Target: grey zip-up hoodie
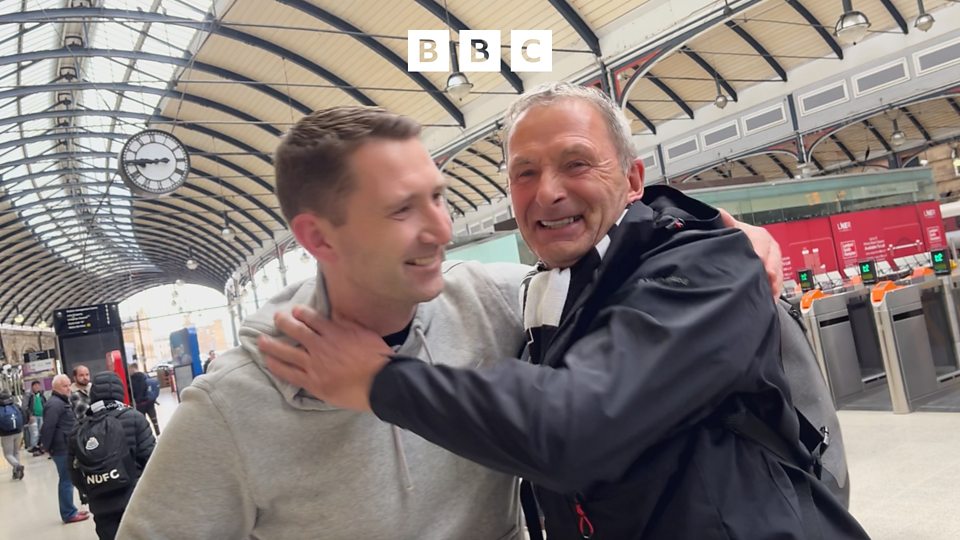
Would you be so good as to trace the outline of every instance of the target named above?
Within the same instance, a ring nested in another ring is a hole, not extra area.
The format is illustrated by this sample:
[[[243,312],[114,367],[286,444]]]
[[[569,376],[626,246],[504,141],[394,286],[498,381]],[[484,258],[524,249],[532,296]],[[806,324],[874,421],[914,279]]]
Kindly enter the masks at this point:
[[[255,343],[260,334],[277,335],[272,316],[297,304],[311,305],[328,314],[329,310],[321,277],[288,287],[245,322],[240,331],[241,345],[218,358],[207,375],[199,377],[183,393],[183,400],[162,436],[127,508],[118,539],[283,539],[512,540],[522,538],[516,480],[453,455],[413,434],[381,421],[372,414],[337,409],[309,396],[304,390],[275,379],[265,368]],[[528,267],[509,264],[445,263],[445,290],[437,299],[419,305],[408,336],[397,352],[430,362],[455,366],[478,365],[516,356],[523,343],[517,297],[519,284]]]

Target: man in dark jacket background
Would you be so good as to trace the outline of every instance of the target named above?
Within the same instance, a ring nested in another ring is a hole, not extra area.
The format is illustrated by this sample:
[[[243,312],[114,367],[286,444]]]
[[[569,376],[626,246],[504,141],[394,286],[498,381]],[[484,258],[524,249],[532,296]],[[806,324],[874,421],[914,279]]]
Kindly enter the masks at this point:
[[[529,92],[507,112],[505,138],[514,211],[525,241],[544,262],[524,287],[524,322],[531,338],[530,361],[553,369],[509,361],[483,371],[449,369],[391,355],[378,336],[341,321],[331,322],[304,308],[295,318],[278,316],[278,328],[308,349],[308,357],[274,340],[263,340],[260,347],[270,356],[296,362],[268,361],[271,370],[332,404],[367,411],[481,464],[533,480],[550,539],[629,539],[866,538],[866,534],[823,486],[809,475],[810,452],[800,444],[799,426],[780,362],[778,321],[761,266],[742,233],[722,228],[719,211],[663,186],[642,190],[642,168],[632,149],[629,126],[609,97],[561,82]],[[768,427],[790,448],[786,457],[750,436],[744,418]]]
[[[131,390],[136,409],[144,415],[148,417],[153,426],[155,434],[159,437],[160,431],[156,409],[157,396],[151,395],[149,381],[147,375],[140,370],[138,364],[129,364],[128,369],[130,373],[131,385]]]
[[[52,384],[52,393],[44,408],[43,423],[41,431],[41,442],[43,446],[49,453],[56,465],[59,479],[58,489],[59,509],[61,519],[65,523],[73,523],[89,519],[89,513],[77,509],[74,503],[73,492],[73,486],[69,472],[67,438],[76,426],[77,421],[70,403],[70,378],[63,374],[54,377]]]
[[[90,393],[91,402],[88,413],[92,420],[108,415],[118,418],[123,428],[127,445],[137,468],[134,472],[132,484],[125,490],[115,491],[102,496],[88,494],[90,508],[94,517],[97,533],[100,540],[114,540],[129,499],[144,468],[153,451],[156,441],[145,416],[134,408],[127,407],[123,402],[124,390],[121,379],[117,373],[110,371],[104,371],[95,375],[92,382]],[[76,439],[71,437],[70,453],[73,472],[77,474],[73,458],[78,451],[74,446]]]

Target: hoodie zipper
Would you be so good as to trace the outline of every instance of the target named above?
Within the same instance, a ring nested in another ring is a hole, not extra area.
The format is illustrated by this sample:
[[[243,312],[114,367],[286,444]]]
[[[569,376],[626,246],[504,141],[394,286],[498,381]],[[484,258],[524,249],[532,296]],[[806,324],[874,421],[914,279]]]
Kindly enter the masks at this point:
[[[592,524],[583,507],[581,494],[578,493],[574,495],[575,511],[578,517],[578,528],[582,539],[589,539],[593,538],[595,532]]]

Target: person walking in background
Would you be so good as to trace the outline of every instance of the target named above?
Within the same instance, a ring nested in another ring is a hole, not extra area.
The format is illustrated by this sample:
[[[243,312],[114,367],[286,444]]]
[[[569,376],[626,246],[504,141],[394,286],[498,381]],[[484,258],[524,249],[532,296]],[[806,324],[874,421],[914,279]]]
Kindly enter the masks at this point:
[[[43,420],[43,411],[46,401],[40,381],[35,380],[31,384],[30,390],[25,394],[23,404],[24,418],[27,425],[26,433],[27,437],[26,445],[27,451],[31,452],[34,456],[42,454],[39,435]]]
[[[209,350],[207,358],[203,364],[203,373],[207,373],[210,365],[212,361],[216,358],[216,352],[213,350]]]
[[[74,381],[70,388],[70,403],[78,420],[85,417],[87,409],[90,403],[90,373],[88,368],[83,365],[78,365],[73,370],[73,375]]]
[[[3,389],[0,393],[0,444],[5,458],[13,469],[12,478],[16,480],[23,479],[24,467],[19,460],[19,452],[24,424],[23,410],[16,403],[10,392]]]
[[[58,490],[59,507],[60,517],[64,523],[73,523],[89,519],[89,513],[77,509],[73,501],[73,485],[71,481],[68,463],[69,458],[67,443],[68,435],[76,428],[77,420],[70,406],[71,383],[69,377],[63,374],[59,374],[53,378],[53,391],[44,408],[44,419],[41,431],[41,442],[50,454],[56,465],[59,479]]]
[[[123,403],[124,389],[120,376],[110,370],[95,374],[90,393],[91,401],[88,417],[69,440],[69,461],[75,484],[82,494],[86,495],[95,521],[97,534],[100,540],[114,540],[129,499],[155,446],[155,438],[144,415]]]
[[[146,374],[140,371],[136,364],[131,364],[127,367],[130,373],[131,385],[131,390],[136,408],[139,411],[149,418],[156,435],[160,436],[160,430],[156,410],[156,403],[159,392],[159,385],[155,379],[148,378]]]

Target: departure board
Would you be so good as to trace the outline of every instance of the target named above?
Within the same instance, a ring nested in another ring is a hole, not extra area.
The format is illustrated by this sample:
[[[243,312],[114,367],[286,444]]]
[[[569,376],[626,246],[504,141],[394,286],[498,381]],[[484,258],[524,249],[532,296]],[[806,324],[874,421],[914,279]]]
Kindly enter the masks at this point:
[[[54,329],[57,335],[79,334],[100,331],[112,328],[119,328],[121,324],[116,303],[87,306],[73,307],[55,310],[54,315]]]
[[[874,260],[866,260],[858,263],[859,273],[863,284],[875,284],[878,280],[876,268],[876,264]]]
[[[813,273],[811,269],[802,269],[797,272],[797,280],[800,285],[802,291],[806,292],[813,289],[815,286],[813,278]]]
[[[942,249],[938,250],[931,250],[931,256],[932,266],[935,274],[939,276],[942,275],[949,275],[951,272],[951,264],[950,257],[946,249]]]

